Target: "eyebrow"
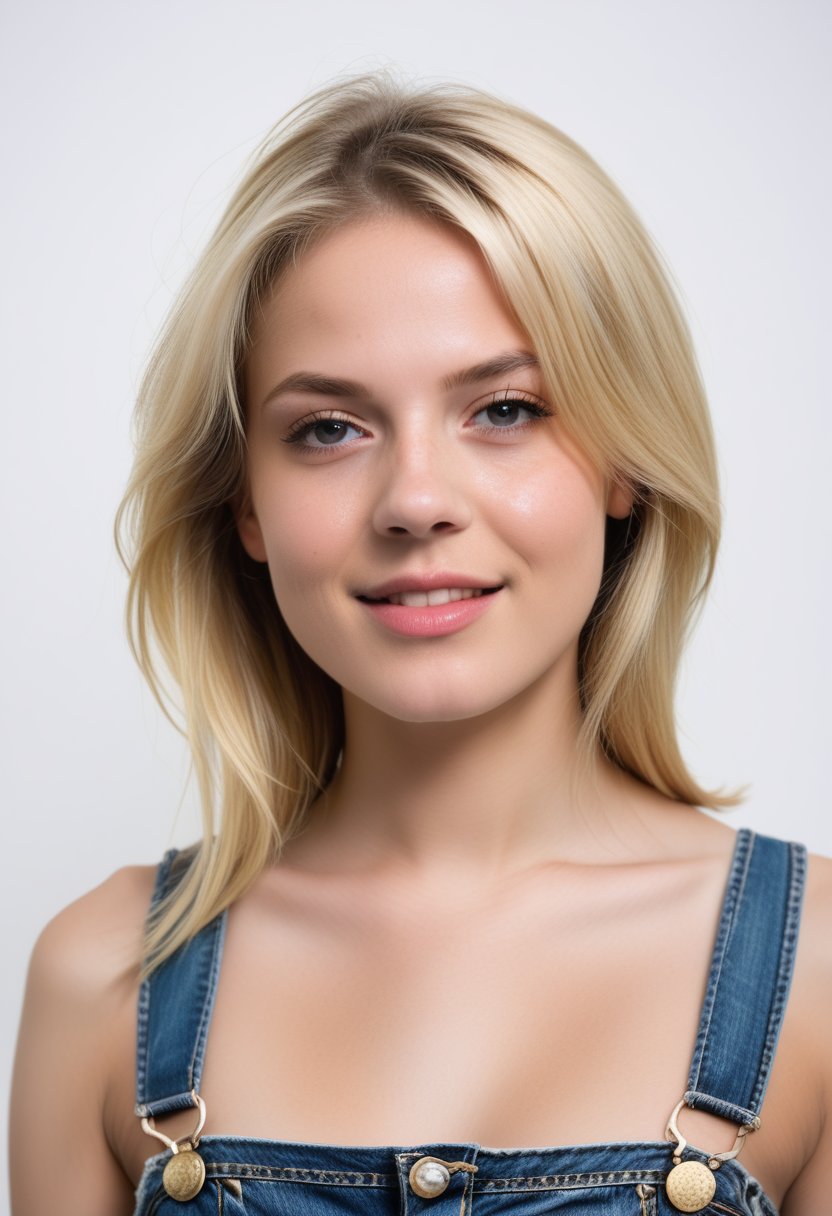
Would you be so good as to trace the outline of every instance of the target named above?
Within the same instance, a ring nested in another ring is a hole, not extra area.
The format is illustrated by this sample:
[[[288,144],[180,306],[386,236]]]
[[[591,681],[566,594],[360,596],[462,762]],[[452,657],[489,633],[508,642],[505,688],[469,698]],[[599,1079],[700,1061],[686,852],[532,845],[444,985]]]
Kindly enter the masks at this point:
[[[289,375],[268,392],[262,403],[261,408],[278,396],[288,391],[306,392],[341,398],[369,398],[374,394],[364,385],[355,381],[327,376],[319,373],[302,371]],[[525,368],[539,369],[539,361],[533,353],[525,351],[505,352],[483,362],[450,374],[441,381],[444,391],[450,391],[458,387],[473,384]]]

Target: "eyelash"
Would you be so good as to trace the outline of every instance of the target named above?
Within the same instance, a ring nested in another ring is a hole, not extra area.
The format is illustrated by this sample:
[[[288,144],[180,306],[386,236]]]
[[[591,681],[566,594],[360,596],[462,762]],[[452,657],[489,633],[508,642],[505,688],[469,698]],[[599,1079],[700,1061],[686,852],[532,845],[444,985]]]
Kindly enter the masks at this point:
[[[336,422],[357,430],[362,429],[349,419],[337,413],[329,411],[315,411],[293,423],[284,437],[283,441],[290,444],[302,445],[305,438],[316,426],[324,422]],[[335,445],[319,445],[318,451],[329,446],[335,447],[347,445],[337,444]]]
[[[475,417],[479,414],[497,405],[518,405],[527,411],[531,416],[518,426],[510,427],[502,427],[494,425],[478,428],[488,431],[497,431],[501,430],[514,431],[525,429],[546,418],[553,416],[553,410],[520,391],[505,389],[481,406],[471,417]]]
[[[553,416],[553,411],[522,392],[507,389],[482,405],[473,413],[472,418],[498,405],[518,405],[531,416],[517,426],[479,425],[475,429],[487,432],[505,431],[511,434],[534,425],[545,418]],[[305,438],[322,422],[336,422],[356,430],[362,429],[348,418],[333,411],[316,411],[294,422],[282,441],[303,447]],[[320,451],[348,446],[345,442],[333,444],[308,445],[308,450]]]

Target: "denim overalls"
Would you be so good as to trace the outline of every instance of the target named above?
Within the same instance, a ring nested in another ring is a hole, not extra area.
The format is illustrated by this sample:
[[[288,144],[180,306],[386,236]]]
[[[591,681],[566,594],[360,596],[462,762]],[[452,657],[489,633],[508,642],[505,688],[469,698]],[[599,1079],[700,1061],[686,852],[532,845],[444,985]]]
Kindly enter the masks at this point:
[[[690,1145],[665,1140],[538,1148],[488,1149],[471,1142],[440,1142],[400,1146],[353,1147],[208,1135],[200,1140],[195,1130],[192,1140],[165,1149],[147,1162],[137,1193],[135,1216],[482,1216],[510,1212],[522,1216],[569,1213],[605,1216],[669,1216],[679,1211],[698,1211],[713,1216],[776,1216],[775,1205],[737,1159],[714,1159]],[[737,834],[684,1103],[731,1119],[741,1130],[756,1127],[790,988],[806,869],[806,848],[741,829]],[[136,1112],[153,1132],[153,1117],[197,1105],[206,1040],[219,972],[227,913],[222,913],[195,936],[142,984],[139,1001]],[[168,890],[176,850],[169,852],[159,868],[154,902]]]

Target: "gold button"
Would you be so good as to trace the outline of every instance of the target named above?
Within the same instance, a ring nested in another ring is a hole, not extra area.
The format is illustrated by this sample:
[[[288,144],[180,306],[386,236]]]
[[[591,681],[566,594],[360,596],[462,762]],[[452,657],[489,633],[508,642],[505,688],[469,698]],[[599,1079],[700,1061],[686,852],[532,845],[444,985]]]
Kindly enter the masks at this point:
[[[409,1183],[415,1194],[427,1199],[436,1197],[446,1190],[450,1181],[450,1172],[446,1165],[436,1158],[428,1157],[422,1157],[415,1162],[409,1171]]]
[[[200,1155],[191,1148],[176,1151],[168,1161],[163,1172],[163,1186],[168,1195],[179,1202],[186,1202],[194,1198],[202,1188],[206,1174],[205,1165]]]
[[[665,1185],[668,1198],[675,1208],[684,1213],[694,1213],[704,1208],[712,1199],[716,1189],[716,1182],[713,1172],[701,1162],[688,1161],[676,1165],[668,1174]]]

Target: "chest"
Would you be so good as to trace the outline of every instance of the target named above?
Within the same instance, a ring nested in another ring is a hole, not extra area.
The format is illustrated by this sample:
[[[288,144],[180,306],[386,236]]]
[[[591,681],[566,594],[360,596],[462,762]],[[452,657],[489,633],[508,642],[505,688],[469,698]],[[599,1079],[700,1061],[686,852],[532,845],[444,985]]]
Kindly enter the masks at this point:
[[[668,891],[627,882],[588,901],[570,888],[491,907],[374,906],[363,900],[328,908],[318,900],[314,914],[287,906],[283,916],[262,916],[256,904],[240,907],[229,919],[225,954],[206,1054],[202,1093],[209,1107],[206,1133],[338,1145],[429,1144],[442,1140],[505,1147],[662,1140],[667,1115],[684,1092],[717,924],[721,874],[681,885],[668,875]],[[790,1167],[788,1144],[771,1138],[758,1154],[751,1137],[741,1159],[775,1197],[783,1191]],[[699,1112],[686,1112],[683,1128],[690,1141],[714,1152],[730,1148],[734,1128]],[[776,1068],[766,1109],[767,1127],[779,1124],[780,1087]],[[674,897],[678,912],[671,930],[658,909],[670,906]],[[784,1049],[793,1069],[803,1065],[785,1035]]]
[[[255,1122],[280,1137],[337,1143],[406,1143],[442,1137],[505,1145],[544,1144],[631,1130],[661,1138],[664,1116],[683,1092],[707,967],[707,944],[693,960],[672,955],[664,934],[636,912],[620,916],[613,933],[590,917],[451,918],[424,916],[418,927],[340,930],[315,941],[291,934],[253,958],[251,933],[232,928],[206,1060],[205,1093],[211,1088],[236,1127]],[[628,1094],[627,1127],[610,1100],[616,1086]]]

